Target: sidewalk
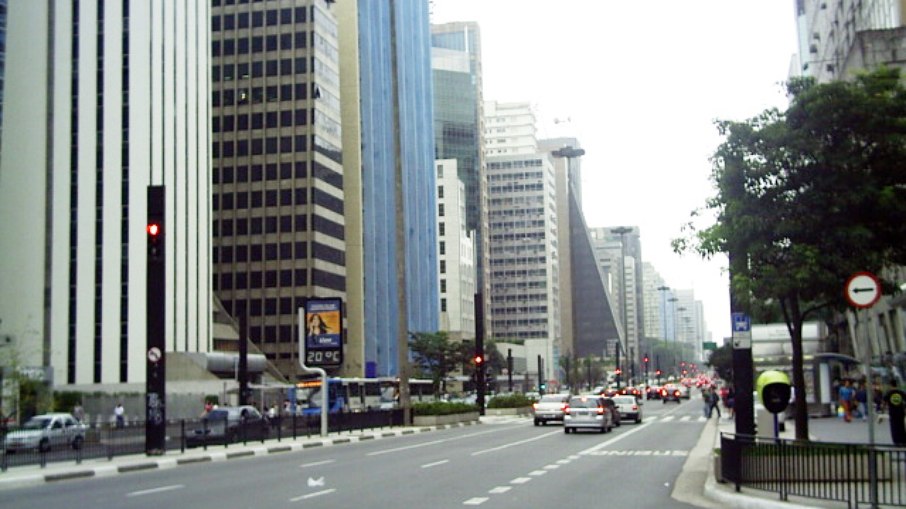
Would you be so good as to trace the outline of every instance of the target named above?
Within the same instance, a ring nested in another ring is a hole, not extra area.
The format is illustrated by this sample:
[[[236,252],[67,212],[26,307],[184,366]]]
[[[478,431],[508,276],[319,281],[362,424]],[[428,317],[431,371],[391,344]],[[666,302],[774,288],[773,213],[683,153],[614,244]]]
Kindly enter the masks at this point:
[[[737,493],[733,484],[719,483],[715,480],[713,454],[713,450],[720,447],[720,433],[735,433],[735,421],[726,419],[712,419],[706,426],[699,443],[691,454],[687,465],[691,470],[706,471],[702,493],[705,498],[696,500],[681,500],[703,507],[766,508],[816,507],[831,508],[847,507],[847,503],[791,496],[788,502],[781,501],[778,494],[744,487]],[[857,443],[869,443],[869,421],[855,420],[849,423],[837,417],[809,418],[809,439],[814,441]],[[875,420],[875,445],[892,445],[888,422],[884,419],[879,423]],[[779,433],[780,438],[795,439],[794,422],[790,420],[785,423],[785,430]]]
[[[257,442],[231,444],[227,447],[222,446],[208,446],[207,450],[200,448],[186,449],[184,453],[174,450],[160,456],[148,456],[144,454],[117,456],[110,460],[105,458],[85,460],[79,465],[73,461],[59,462],[49,462],[45,468],[35,465],[12,467],[5,472],[0,472],[0,490],[78,478],[110,476],[143,470],[170,468],[193,463],[221,461],[245,457],[296,451],[316,447],[325,447],[340,444],[379,439],[478,424],[477,421],[457,424],[365,430],[356,432],[330,433],[325,437],[315,436],[309,437],[285,438],[280,441],[273,439]]]

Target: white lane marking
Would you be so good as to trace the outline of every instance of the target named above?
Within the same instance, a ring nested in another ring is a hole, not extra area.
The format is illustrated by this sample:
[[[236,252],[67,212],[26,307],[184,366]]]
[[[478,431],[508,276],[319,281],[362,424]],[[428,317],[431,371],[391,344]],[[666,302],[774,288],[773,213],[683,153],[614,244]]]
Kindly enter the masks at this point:
[[[557,462],[556,463],[560,465],[565,465],[570,463],[572,461],[569,459],[560,459],[562,460],[557,460]]]
[[[330,460],[326,460],[308,463],[301,464],[299,468],[306,468],[311,467],[318,466],[335,462],[337,460],[331,459]]]
[[[531,472],[527,475],[534,476],[541,476],[547,473],[547,471],[545,470],[536,470]]]
[[[543,467],[546,470],[552,470],[556,469],[560,467],[560,465],[556,464],[551,464]]]
[[[441,439],[422,443],[376,451],[367,454],[367,456],[374,456],[397,452],[449,442],[471,438],[482,435],[492,433],[499,431],[504,428],[499,428],[492,430],[473,433],[459,436],[445,439]]]
[[[489,490],[489,493],[494,494],[500,494],[505,493],[511,490],[513,488],[509,486],[499,486]]]
[[[520,477],[510,481],[511,484],[524,484],[532,480],[528,477]]]
[[[634,427],[630,430],[615,437],[592,447],[579,452],[580,455],[588,455],[605,448],[623,439],[648,427],[652,425],[649,421],[638,426]]]
[[[676,416],[669,415],[667,416],[665,416],[660,419],[660,422],[667,422],[672,421],[675,417]]]
[[[679,420],[681,421],[679,422],[688,422],[691,418],[691,416],[687,415],[686,416],[682,416]]]
[[[447,463],[450,461],[445,459],[446,460],[442,460],[427,464],[421,465],[421,468],[429,468]]]
[[[485,502],[490,498],[487,497],[474,497],[474,498],[467,500],[463,502],[463,505],[479,505]]]
[[[475,456],[487,453],[492,452],[515,446],[524,444],[530,442],[543,439],[556,434],[562,434],[562,432],[554,431],[542,435],[524,440],[519,441],[501,445],[493,448],[482,450],[471,453],[472,456]]]
[[[181,485],[172,485],[149,489],[131,492],[126,495],[127,497],[144,496],[142,495],[154,494],[163,492],[176,490],[184,488],[186,486],[179,484]]]
[[[290,499],[290,502],[296,502],[307,499],[313,498],[319,496],[326,495],[332,493],[337,490],[332,488],[316,492],[311,493]]]

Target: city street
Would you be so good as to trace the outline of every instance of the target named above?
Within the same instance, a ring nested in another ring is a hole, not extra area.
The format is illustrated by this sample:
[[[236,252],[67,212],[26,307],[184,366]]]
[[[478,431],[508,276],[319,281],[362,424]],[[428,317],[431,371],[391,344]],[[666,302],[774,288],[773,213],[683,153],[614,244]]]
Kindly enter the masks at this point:
[[[155,508],[160,507],[222,508],[227,507],[355,507],[367,502],[369,508],[429,507],[436,508],[471,506],[494,507],[555,507],[563,503],[637,507],[692,507],[671,499],[674,483],[704,427],[700,402],[694,399],[680,404],[651,401],[644,405],[645,419],[642,424],[626,424],[606,434],[588,432],[565,435],[560,424],[534,427],[530,417],[495,418],[484,424],[327,447],[307,448],[299,452],[253,456],[233,461],[218,461],[118,475],[114,477],[66,481],[0,491],[0,506],[11,508],[39,508],[71,506],[74,500],[87,507]]]

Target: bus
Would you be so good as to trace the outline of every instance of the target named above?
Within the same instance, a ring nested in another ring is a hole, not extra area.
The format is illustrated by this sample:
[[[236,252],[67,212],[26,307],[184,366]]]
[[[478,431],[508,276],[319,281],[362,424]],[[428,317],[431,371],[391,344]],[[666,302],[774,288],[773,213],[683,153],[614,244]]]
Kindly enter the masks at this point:
[[[329,413],[348,412],[358,412],[381,409],[398,408],[399,382],[397,378],[388,377],[376,378],[344,378],[332,377],[327,379],[328,387],[328,403]],[[295,396],[296,400],[296,413],[300,415],[320,415],[322,382],[318,379],[304,380],[296,384]],[[430,380],[410,379],[410,402],[434,401],[433,386]]]

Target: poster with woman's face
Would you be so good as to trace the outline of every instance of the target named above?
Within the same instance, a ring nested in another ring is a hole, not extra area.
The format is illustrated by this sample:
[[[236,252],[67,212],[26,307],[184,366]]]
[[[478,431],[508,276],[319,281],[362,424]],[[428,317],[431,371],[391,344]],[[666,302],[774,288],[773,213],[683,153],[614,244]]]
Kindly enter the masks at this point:
[[[341,312],[341,301],[337,299],[312,299],[307,302],[305,317],[306,329],[306,348],[341,348],[342,319]]]

